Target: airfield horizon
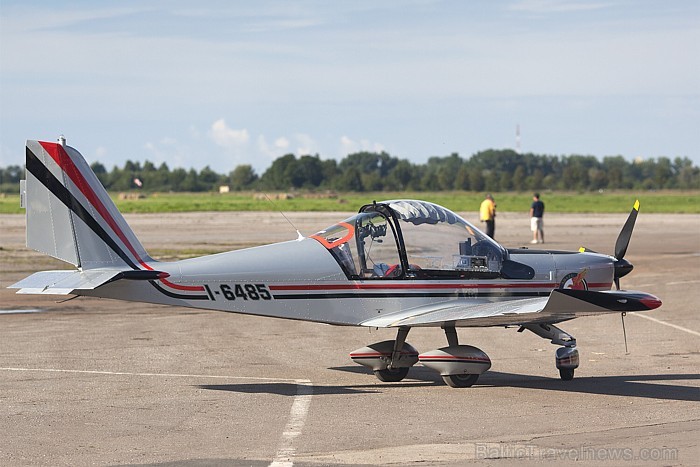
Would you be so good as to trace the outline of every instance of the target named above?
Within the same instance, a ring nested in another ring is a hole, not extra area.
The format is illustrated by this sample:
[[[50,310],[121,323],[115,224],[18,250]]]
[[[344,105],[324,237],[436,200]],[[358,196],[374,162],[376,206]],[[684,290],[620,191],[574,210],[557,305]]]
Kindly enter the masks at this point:
[[[447,191],[443,192],[374,192],[292,191],[285,192],[275,191],[261,192],[246,191],[226,193],[204,192],[150,192],[133,190],[128,192],[111,192],[111,196],[120,211],[126,213],[143,213],[249,211],[320,212],[356,211],[359,206],[376,201],[391,199],[420,199],[436,203],[457,212],[476,211],[486,192]],[[541,190],[547,213],[628,213],[636,199],[640,200],[642,213],[700,213],[700,190],[668,190],[650,191],[628,190],[607,190],[600,192],[565,192]],[[492,192],[497,204],[498,212],[528,212],[533,194],[529,192]],[[0,214],[22,213],[19,203],[19,195],[6,195],[0,195]]]

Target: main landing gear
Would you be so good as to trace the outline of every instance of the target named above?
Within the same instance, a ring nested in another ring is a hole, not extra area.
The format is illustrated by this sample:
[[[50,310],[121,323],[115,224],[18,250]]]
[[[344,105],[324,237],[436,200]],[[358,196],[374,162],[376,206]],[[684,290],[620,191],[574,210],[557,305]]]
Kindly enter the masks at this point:
[[[527,329],[543,338],[550,340],[552,344],[563,346],[556,350],[555,357],[556,366],[559,371],[560,378],[565,381],[569,381],[573,379],[575,370],[579,365],[579,355],[576,346],[576,339],[571,335],[551,324],[534,324],[522,326],[517,332],[521,332],[525,329]]]
[[[411,327],[400,327],[395,340],[382,341],[354,351],[350,355],[353,361],[371,369],[381,382],[397,382],[403,380],[407,375],[411,366],[419,362],[424,366],[439,372],[446,384],[455,388],[466,388],[476,383],[480,375],[490,368],[491,362],[488,356],[481,350],[472,346],[459,344],[455,327],[447,325],[443,327],[447,340],[448,346],[421,354],[405,340]],[[531,324],[520,327],[518,333],[527,329],[561,347],[556,350],[555,357],[556,366],[563,381],[573,380],[575,370],[579,365],[579,355],[576,346],[576,339],[571,335],[551,324]]]
[[[395,340],[379,342],[357,350],[351,353],[350,357],[357,363],[372,369],[378,379],[385,382],[395,382],[400,381],[406,377],[410,367],[419,361],[426,367],[438,371],[447,385],[457,388],[471,387],[478,379],[479,375],[488,370],[491,365],[489,357],[482,351],[476,347],[465,345],[459,345],[456,331],[454,326],[444,326],[444,330],[448,342],[448,346],[419,355],[415,348],[405,342],[410,327],[400,327]]]

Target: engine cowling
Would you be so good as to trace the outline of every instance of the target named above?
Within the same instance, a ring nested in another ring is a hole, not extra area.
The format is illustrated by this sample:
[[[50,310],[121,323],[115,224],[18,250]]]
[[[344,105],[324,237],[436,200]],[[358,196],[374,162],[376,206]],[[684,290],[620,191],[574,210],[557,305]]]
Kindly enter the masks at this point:
[[[480,349],[469,345],[459,345],[446,347],[420,354],[418,358],[421,364],[440,373],[441,376],[456,375],[479,375],[488,370],[491,366],[491,361],[487,354]]]

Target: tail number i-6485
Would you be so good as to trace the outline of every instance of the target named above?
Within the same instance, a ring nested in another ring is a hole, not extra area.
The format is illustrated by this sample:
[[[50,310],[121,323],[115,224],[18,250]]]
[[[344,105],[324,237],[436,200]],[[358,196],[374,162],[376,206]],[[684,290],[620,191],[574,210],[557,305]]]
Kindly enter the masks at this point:
[[[209,287],[211,286],[205,284],[205,288],[211,300],[216,300],[218,295],[226,300],[234,301],[235,300],[271,300],[272,296],[267,288],[266,284],[219,284],[221,285]]]

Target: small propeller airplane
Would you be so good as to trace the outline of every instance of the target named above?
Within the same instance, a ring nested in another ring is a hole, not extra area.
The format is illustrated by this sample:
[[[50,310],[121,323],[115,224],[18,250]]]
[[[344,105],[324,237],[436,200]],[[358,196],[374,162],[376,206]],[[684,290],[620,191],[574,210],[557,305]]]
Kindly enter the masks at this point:
[[[457,327],[518,327],[518,332],[528,330],[558,346],[554,359],[562,380],[571,380],[580,361],[575,338],[555,325],[582,316],[652,310],[662,305],[657,297],[643,292],[619,290],[619,280],[634,268],[625,258],[639,208],[637,201],[618,237],[613,256],[582,249],[576,252],[504,248],[454,212],[433,203],[416,200],[391,200],[363,205],[357,214],[309,236],[274,244],[170,262],[160,262],[151,258],[134,234],[81,154],[62,139],[57,142],[26,142],[26,179],[21,182],[22,205],[26,208],[27,246],[75,266],[77,270],[39,271],[11,286],[21,294],[68,294],[207,309],[338,325],[396,329],[396,339],[373,343],[349,354],[352,360],[371,369],[381,382],[400,382],[417,362],[438,372],[450,387],[469,387],[492,365],[488,355],[478,348],[458,343]],[[412,327],[441,327],[449,345],[421,354],[405,340]]]

